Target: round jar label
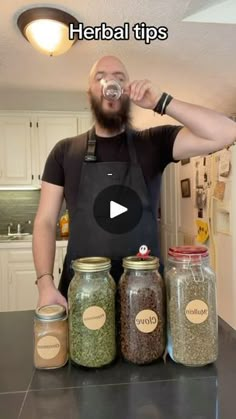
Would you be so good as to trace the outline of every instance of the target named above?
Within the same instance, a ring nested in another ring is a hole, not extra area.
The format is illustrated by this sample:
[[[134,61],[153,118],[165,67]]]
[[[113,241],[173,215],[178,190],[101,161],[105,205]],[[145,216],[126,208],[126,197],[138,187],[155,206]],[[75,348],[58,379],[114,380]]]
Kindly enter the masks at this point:
[[[192,323],[196,324],[200,324],[207,320],[209,312],[208,307],[208,306],[204,301],[195,299],[197,300],[193,300],[187,304],[185,311],[185,314],[188,320]]]
[[[98,330],[103,327],[106,321],[106,314],[104,310],[101,307],[97,306],[91,306],[84,311],[83,316],[83,322],[85,326],[86,327],[91,330]]]
[[[156,313],[152,310],[146,309],[147,310],[143,310],[138,313],[135,319],[135,323],[138,330],[144,333],[149,333],[153,332],[156,328],[158,324],[158,317]]]
[[[39,356],[44,359],[51,359],[55,358],[58,354],[60,350],[61,347],[60,342],[56,337],[52,336],[47,336],[40,338],[37,343],[37,351]]]

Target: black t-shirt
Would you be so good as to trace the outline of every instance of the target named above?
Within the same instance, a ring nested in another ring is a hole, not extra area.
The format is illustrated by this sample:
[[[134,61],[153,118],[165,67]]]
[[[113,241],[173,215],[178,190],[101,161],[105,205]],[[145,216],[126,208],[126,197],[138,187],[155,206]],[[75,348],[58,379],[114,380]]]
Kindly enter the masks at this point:
[[[165,125],[138,131],[133,131],[133,138],[136,149],[138,161],[141,167],[148,189],[154,212],[158,203],[161,175],[165,168],[169,163],[174,161],[173,156],[173,145],[177,134],[182,127],[171,125]],[[69,212],[75,208],[78,194],[80,175],[85,150],[81,153],[81,136],[77,136],[71,138],[63,139],[56,144],[50,153],[47,159],[42,179],[47,182],[64,187],[64,195]],[[129,161],[129,156],[125,132],[110,138],[100,137],[96,135],[97,142],[96,149],[97,162],[108,161],[118,161],[120,162]]]

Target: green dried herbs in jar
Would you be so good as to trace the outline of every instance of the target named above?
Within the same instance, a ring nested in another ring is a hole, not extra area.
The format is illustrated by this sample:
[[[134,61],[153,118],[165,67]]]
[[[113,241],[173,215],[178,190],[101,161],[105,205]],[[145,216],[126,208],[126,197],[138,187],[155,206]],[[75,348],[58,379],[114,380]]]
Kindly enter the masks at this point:
[[[167,293],[167,306],[168,350],[169,354],[174,361],[189,366],[203,366],[216,361],[218,353],[218,323],[216,301],[216,281],[215,274],[209,265],[209,258],[208,249],[204,246],[180,246],[169,249],[167,266],[165,270],[165,274]]]
[[[70,357],[73,362],[84,367],[102,367],[112,362],[116,355],[115,322],[115,298],[116,286],[114,281],[109,272],[111,265],[110,259],[102,257],[91,257],[89,258],[82,258],[74,261],[72,265],[75,274],[70,284],[68,294],[69,316],[69,339]]]

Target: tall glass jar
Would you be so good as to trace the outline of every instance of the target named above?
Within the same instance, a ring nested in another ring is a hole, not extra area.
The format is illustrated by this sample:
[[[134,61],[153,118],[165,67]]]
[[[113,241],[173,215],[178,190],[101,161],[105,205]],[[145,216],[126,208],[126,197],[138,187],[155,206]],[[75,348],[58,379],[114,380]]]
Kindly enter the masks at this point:
[[[135,256],[124,258],[123,261],[124,272],[121,277],[118,288],[119,292],[120,318],[120,327],[121,353],[126,360],[139,364],[145,364],[150,363],[156,360],[163,354],[165,347],[165,293],[163,281],[158,271],[159,262],[157,258],[150,256],[143,260]]]
[[[165,271],[167,294],[168,344],[168,350],[169,354],[174,361],[189,366],[203,366],[216,361],[218,353],[218,323],[216,301],[216,281],[215,274],[209,265],[209,258],[208,249],[203,246],[182,246],[170,248],[168,254],[168,267]]]
[[[70,357],[73,362],[84,367],[101,367],[110,363],[114,360],[116,353],[115,324],[115,297],[116,287],[113,279],[109,272],[111,265],[110,259],[102,257],[93,257],[89,258],[82,258],[74,261],[72,266],[75,273],[69,287],[68,295],[69,317],[69,337]]]

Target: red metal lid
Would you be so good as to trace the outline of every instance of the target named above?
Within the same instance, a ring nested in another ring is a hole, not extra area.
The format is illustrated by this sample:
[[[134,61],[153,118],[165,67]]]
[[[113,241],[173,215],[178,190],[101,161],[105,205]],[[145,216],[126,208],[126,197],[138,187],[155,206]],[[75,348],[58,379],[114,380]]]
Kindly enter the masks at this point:
[[[169,248],[168,255],[174,257],[178,259],[182,259],[187,258],[194,259],[198,257],[199,256],[203,258],[208,256],[209,255],[208,248],[204,246],[190,246],[185,245],[181,246],[173,247]]]

